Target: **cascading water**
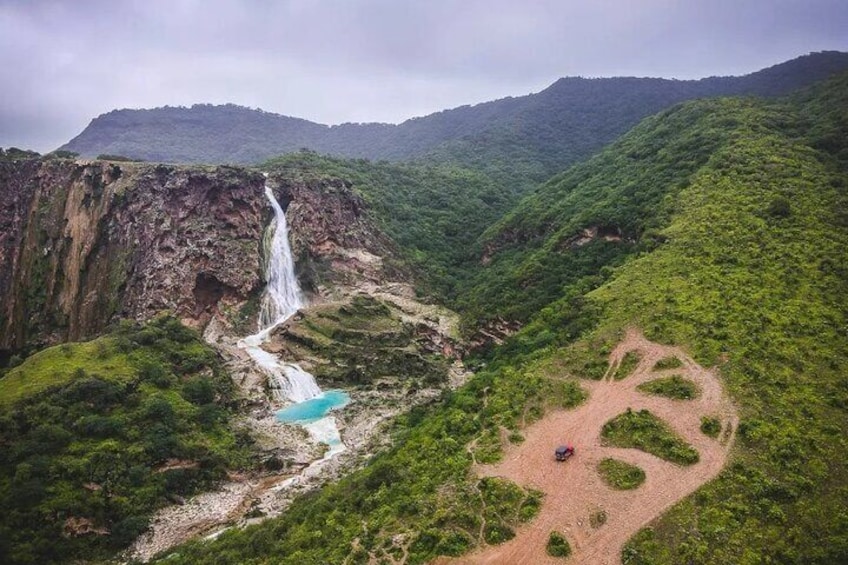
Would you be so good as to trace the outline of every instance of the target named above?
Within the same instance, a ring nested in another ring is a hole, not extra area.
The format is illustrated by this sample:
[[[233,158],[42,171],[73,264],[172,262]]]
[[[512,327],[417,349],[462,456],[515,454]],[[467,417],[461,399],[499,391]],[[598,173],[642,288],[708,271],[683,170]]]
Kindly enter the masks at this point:
[[[288,229],[285,215],[272,190],[266,182],[265,193],[274,211],[274,220],[269,230],[272,234],[264,239],[266,263],[265,272],[267,283],[261,302],[258,332],[241,340],[239,344],[269,376],[269,382],[274,399],[281,403],[286,402],[301,403],[325,397],[313,376],[294,363],[284,363],[275,355],[264,350],[261,346],[275,328],[296,313],[304,304],[302,296],[294,270],[294,262],[288,239]],[[285,419],[281,414],[281,420],[301,423],[316,441],[327,444],[330,448],[324,460],[344,450],[334,417],[328,416],[303,422]],[[342,406],[346,401],[327,408]]]
[[[274,211],[274,221],[271,238],[265,237],[265,255],[267,263],[265,271],[267,282],[265,293],[262,299],[259,320],[259,331],[271,328],[287,319],[303,306],[302,296],[294,270],[294,262],[288,238],[287,222],[284,211],[276,199],[271,188],[266,183],[265,193]]]

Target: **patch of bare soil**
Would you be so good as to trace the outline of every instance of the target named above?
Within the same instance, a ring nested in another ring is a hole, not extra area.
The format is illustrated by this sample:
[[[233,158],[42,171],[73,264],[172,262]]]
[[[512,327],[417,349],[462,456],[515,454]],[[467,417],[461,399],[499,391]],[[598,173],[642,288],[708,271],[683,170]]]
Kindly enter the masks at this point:
[[[529,524],[519,529],[515,538],[501,545],[484,547],[461,559],[439,559],[435,563],[490,564],[619,564],[622,547],[632,535],[703,484],[717,476],[725,463],[735,435],[738,418],[715,373],[698,365],[680,349],[650,342],[638,331],[632,329],[610,355],[610,369],[603,380],[581,382],[591,395],[578,409],[553,411],[523,431],[526,439],[521,445],[507,447],[503,461],[497,465],[477,466],[478,475],[504,477],[522,485],[543,491],[545,496],[539,516]],[[635,410],[647,409],[670,425],[672,429],[696,449],[701,457],[697,464],[681,467],[639,450],[603,446],[600,436],[602,425],[628,408]],[[702,393],[696,400],[675,400],[647,395],[636,390],[639,384],[673,372],[697,383]],[[646,481],[637,490],[621,491],[608,487],[598,474],[597,464],[609,456],[638,466],[646,472]],[[547,556],[546,545],[550,531],[560,531],[572,546],[572,555],[566,560]],[[719,441],[700,432],[701,416],[719,416],[724,428],[732,430]],[[613,381],[612,376],[626,353],[635,350],[641,354],[641,360],[633,373],[620,381]],[[555,462],[554,447],[567,442],[575,445],[576,455],[565,462]],[[652,371],[655,361],[674,355],[683,362],[683,367],[657,372]],[[607,514],[606,523],[600,524],[589,518],[602,510]]]

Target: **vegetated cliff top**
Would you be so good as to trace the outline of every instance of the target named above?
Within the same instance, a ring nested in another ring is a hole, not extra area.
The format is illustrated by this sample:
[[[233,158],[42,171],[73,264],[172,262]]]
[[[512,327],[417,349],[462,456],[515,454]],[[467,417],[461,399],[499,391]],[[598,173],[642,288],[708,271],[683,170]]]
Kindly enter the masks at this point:
[[[433,158],[481,167],[488,171],[541,180],[597,150],[634,125],[639,120],[677,102],[699,97],[743,94],[775,96],[822,79],[848,67],[848,53],[830,51],[810,54],[745,76],[737,77],[712,77],[699,80],[673,80],[654,78],[563,78],[539,93],[460,107],[408,120],[398,125],[382,124],[344,124],[331,126],[229,104],[221,106],[202,104],[187,107],[168,107],[145,110],[116,110],[95,118],[83,132],[61,148],[85,155],[111,154],[162,162],[257,163],[273,156],[306,148],[335,156],[395,160]]]

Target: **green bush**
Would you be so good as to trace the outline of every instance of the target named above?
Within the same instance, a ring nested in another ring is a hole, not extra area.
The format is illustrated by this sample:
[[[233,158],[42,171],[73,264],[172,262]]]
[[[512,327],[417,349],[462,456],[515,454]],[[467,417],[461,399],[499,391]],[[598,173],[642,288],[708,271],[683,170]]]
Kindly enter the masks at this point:
[[[484,538],[487,544],[495,545],[503,543],[515,537],[515,532],[506,525],[497,523],[493,524],[487,524],[484,530]]]
[[[679,375],[671,375],[673,376],[648,381],[639,385],[636,390],[646,393],[665,397],[677,400],[691,400],[697,398],[700,394],[700,390],[694,382]]]
[[[713,438],[717,438],[722,430],[722,426],[720,421],[717,417],[705,416],[701,418],[700,430],[706,435]]]
[[[632,374],[638,365],[641,359],[641,354],[636,351],[628,351],[622,359],[613,376],[614,380],[621,380]]]
[[[182,394],[184,398],[197,405],[203,405],[211,403],[215,400],[215,390],[212,382],[208,377],[197,375],[188,378],[184,383],[182,389]]]
[[[637,488],[646,480],[645,472],[637,466],[625,462],[610,458],[604,458],[598,465],[598,472],[605,483],[613,488],[620,490],[628,490]]]
[[[570,545],[563,535],[558,532],[552,531],[549,536],[549,539],[546,546],[546,550],[549,556],[558,557],[564,558],[570,556],[572,551]]]
[[[791,204],[785,197],[776,197],[769,205],[767,211],[768,215],[775,218],[788,218],[791,214]]]
[[[661,359],[656,362],[653,368],[654,371],[659,371],[678,368],[683,366],[683,362],[678,357],[674,356],[670,356]]]
[[[697,451],[680,438],[670,429],[666,423],[656,417],[646,409],[635,412],[629,409],[603,425],[601,434],[604,444],[619,447],[634,448],[642,450],[679,465],[689,465],[699,462],[699,457]]]

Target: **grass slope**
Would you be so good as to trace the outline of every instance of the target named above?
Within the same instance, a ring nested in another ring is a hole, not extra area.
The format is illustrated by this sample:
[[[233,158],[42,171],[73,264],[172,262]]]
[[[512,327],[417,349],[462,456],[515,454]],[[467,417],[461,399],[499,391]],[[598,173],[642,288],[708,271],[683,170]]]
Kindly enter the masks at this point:
[[[753,101],[730,99],[718,99],[681,105],[647,119],[596,157],[553,178],[526,197],[509,213],[481,237],[484,261],[489,261],[462,290],[464,316],[473,325],[498,316],[525,321],[580,281],[588,278],[587,284],[596,286],[612,273],[607,267],[619,265],[628,257],[660,246],[665,236],[660,231],[678,210],[678,196],[715,152],[729,145],[746,128],[762,129],[787,122],[782,111]]]
[[[725,150],[716,153],[680,198],[681,212],[664,233],[669,243],[623,268],[612,281],[591,296],[603,305],[608,320],[640,324],[651,339],[687,344],[702,364],[720,363],[726,385],[743,410],[739,434],[741,446],[731,465],[719,478],[670,512],[653,531],[644,533],[625,550],[626,563],[762,563],[833,563],[848,560],[848,522],[843,518],[848,495],[848,472],[844,442],[846,430],[848,342],[844,333],[848,284],[844,264],[848,246],[846,178],[833,169],[833,163],[807,146],[776,132],[748,132]],[[772,214],[774,201],[789,201],[789,214]]]
[[[848,74],[783,104],[768,105],[753,101],[728,101],[726,144],[712,151],[707,161],[674,194],[671,221],[655,235],[663,244],[643,251],[609,274],[605,283],[584,295],[562,297],[537,315],[498,357],[552,356],[576,366],[592,366],[629,324],[642,327],[651,340],[685,345],[701,365],[718,365],[726,387],[740,407],[742,418],[732,463],[718,478],[672,509],[654,528],[643,531],[626,548],[622,557],[626,564],[683,563],[835,563],[848,561],[848,522],[843,511],[848,503],[848,469],[844,439],[848,426],[848,340],[844,329],[848,323],[848,273],[845,268],[845,251],[848,247],[848,184],[842,143],[823,143],[820,132],[843,131],[848,121]],[[589,323],[595,328],[565,350],[558,349]]]
[[[104,337],[90,342],[60,345],[43,350],[29,357],[24,365],[13,368],[0,380],[0,407],[10,405],[24,398],[31,396],[51,387],[65,384],[75,378],[80,371],[90,374],[108,375],[108,379],[121,382],[131,379],[135,372],[126,353],[116,350],[114,338]]]

